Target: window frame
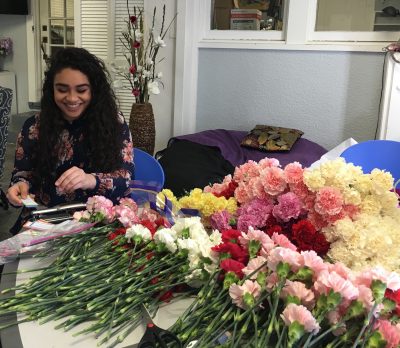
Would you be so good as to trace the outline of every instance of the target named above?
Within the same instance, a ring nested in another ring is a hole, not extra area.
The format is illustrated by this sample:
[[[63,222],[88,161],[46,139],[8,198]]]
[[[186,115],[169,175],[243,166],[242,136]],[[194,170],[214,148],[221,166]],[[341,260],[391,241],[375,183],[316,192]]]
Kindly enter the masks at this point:
[[[389,43],[397,41],[400,36],[400,31],[359,32],[329,31],[315,31],[315,27],[317,11],[317,0],[285,0],[284,11],[284,25],[282,31],[266,31],[210,30],[212,4],[212,0],[203,0],[197,7],[196,15],[199,19],[201,38],[199,42],[199,46],[205,48],[239,48],[270,49],[323,50],[354,51],[373,51],[378,52]]]

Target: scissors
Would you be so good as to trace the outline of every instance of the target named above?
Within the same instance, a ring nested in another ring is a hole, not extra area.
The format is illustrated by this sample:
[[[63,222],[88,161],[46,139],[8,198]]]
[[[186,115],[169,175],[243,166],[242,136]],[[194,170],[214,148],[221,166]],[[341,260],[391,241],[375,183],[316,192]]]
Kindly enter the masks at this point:
[[[169,331],[161,328],[155,325],[150,314],[144,304],[141,304],[143,320],[146,324],[146,330],[143,336],[138,344],[126,347],[125,348],[163,348],[182,348],[182,343],[176,335]]]

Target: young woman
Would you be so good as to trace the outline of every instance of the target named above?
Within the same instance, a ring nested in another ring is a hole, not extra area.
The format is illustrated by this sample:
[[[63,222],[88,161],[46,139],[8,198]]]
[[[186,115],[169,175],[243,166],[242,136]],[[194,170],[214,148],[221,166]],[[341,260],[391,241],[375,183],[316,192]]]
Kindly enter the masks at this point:
[[[89,196],[103,195],[115,202],[128,193],[129,181],[133,178],[134,168],[131,137],[129,129],[122,116],[118,111],[114,94],[111,88],[104,63],[83,48],[66,48],[59,51],[53,56],[45,76],[40,112],[26,121],[17,139],[15,166],[12,174],[11,185],[7,193],[8,200],[14,205],[20,206],[28,194],[32,194],[37,202],[48,207],[69,202],[85,202]]]

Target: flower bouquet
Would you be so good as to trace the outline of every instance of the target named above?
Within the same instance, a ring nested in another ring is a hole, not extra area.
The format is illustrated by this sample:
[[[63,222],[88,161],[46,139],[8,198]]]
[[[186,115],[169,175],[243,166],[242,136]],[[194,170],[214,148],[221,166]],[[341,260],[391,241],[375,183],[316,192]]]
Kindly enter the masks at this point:
[[[11,54],[12,52],[13,44],[11,38],[0,38],[0,56],[7,56]]]
[[[119,66],[115,63],[111,65],[118,78],[114,81],[114,86],[118,88],[123,87],[123,81],[128,81],[132,94],[135,98],[136,103],[148,103],[151,94],[160,94],[159,84],[162,78],[162,72],[156,70],[156,64],[162,60],[157,60],[159,50],[166,47],[164,39],[170,28],[176,16],[172,20],[166,28],[165,23],[165,18],[166,8],[164,4],[162,11],[160,29],[156,28],[157,8],[154,7],[151,25],[147,29],[146,24],[144,11],[136,6],[133,9],[133,13],[130,12],[128,0],[127,3],[128,19],[126,22],[126,31],[123,31],[120,40],[124,49],[123,54],[126,60],[127,66]]]
[[[1,301],[0,306],[0,315],[4,316],[15,311],[23,314],[19,322],[37,320],[42,323],[54,320],[63,320],[55,327],[69,330],[82,323],[90,323],[89,327],[80,330],[77,334],[94,333],[100,344],[107,343],[110,348],[123,341],[141,322],[141,306],[143,302],[153,314],[162,303],[192,294],[195,290],[193,286],[198,285],[217,269],[212,253],[212,246],[221,243],[218,231],[209,236],[198,218],[177,217],[172,227],[166,218],[153,209],[138,207],[134,201],[128,198],[121,200],[119,205],[113,206],[112,202],[103,197],[96,196],[88,200],[87,211],[76,213],[75,217],[87,221],[97,221],[98,225],[79,234],[65,236],[54,241],[51,248],[39,255],[45,257],[56,256],[55,261],[38,275],[31,278],[29,282],[15,288],[3,291],[3,295],[17,289],[17,294]],[[16,323],[12,322],[1,327],[3,328]]]
[[[340,263],[327,263],[313,251],[298,252],[296,247],[283,234],[273,233],[271,238],[262,231],[251,228],[246,233],[231,229],[222,232],[222,243],[212,249],[219,254],[219,273],[204,286],[194,302],[172,328],[186,347],[300,347],[304,348],[319,347],[400,347],[400,326],[397,322],[398,297],[400,286],[400,276],[394,272],[390,273],[381,268],[373,268],[363,272],[355,273]]]

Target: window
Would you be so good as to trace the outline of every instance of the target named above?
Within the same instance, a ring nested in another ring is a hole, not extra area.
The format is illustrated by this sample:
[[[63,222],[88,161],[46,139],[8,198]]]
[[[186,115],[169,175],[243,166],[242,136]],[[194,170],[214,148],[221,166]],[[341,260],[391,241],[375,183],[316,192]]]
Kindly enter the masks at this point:
[[[390,42],[398,41],[400,34],[400,0],[297,0],[293,1],[283,0],[205,0],[200,4],[189,6],[197,6],[196,14],[202,13],[203,27],[199,30],[200,40],[200,47],[261,48],[305,49],[352,50],[379,51]],[[242,27],[234,26],[233,19],[241,17],[237,14],[242,13]]]

